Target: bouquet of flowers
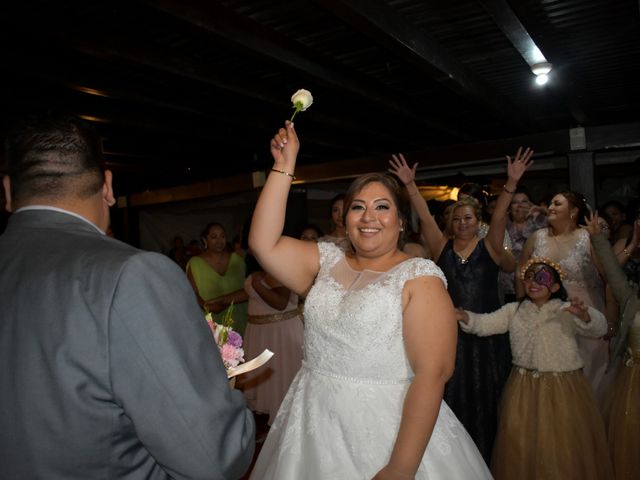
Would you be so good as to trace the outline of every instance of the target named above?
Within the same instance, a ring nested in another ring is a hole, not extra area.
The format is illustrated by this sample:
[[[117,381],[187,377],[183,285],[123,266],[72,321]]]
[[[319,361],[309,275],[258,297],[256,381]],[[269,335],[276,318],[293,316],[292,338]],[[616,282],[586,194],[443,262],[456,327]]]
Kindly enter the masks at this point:
[[[224,314],[221,324],[214,322],[212,315],[209,311],[205,316],[208,324],[213,334],[215,341],[219,348],[224,365],[227,370],[237,367],[242,362],[244,362],[244,350],[242,349],[243,341],[242,336],[232,329],[233,321],[233,302]]]
[[[224,314],[221,324],[215,322],[211,313],[207,311],[205,318],[213,334],[216,343],[218,347],[229,379],[236,376],[253,370],[265,364],[271,357],[274,353],[267,349],[249,362],[243,363],[244,359],[243,340],[241,335],[233,330],[233,302]]]

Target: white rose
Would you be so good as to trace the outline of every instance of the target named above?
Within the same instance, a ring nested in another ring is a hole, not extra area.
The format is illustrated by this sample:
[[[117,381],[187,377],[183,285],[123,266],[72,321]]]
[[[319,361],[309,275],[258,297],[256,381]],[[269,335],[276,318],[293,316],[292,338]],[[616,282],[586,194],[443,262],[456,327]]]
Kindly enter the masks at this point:
[[[296,91],[291,98],[292,103],[297,110],[302,111],[306,111],[307,108],[312,105],[313,101],[312,95],[309,91],[304,89],[299,89],[301,90]]]

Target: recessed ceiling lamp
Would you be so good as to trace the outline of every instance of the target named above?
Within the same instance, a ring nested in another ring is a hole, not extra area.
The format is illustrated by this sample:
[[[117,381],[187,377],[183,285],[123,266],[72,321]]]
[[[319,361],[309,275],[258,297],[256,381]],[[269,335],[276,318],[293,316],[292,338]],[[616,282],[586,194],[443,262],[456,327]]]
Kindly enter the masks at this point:
[[[536,77],[536,83],[539,85],[543,85],[547,83],[548,79],[548,75],[552,68],[552,64],[548,62],[542,62],[531,65],[531,69]]]

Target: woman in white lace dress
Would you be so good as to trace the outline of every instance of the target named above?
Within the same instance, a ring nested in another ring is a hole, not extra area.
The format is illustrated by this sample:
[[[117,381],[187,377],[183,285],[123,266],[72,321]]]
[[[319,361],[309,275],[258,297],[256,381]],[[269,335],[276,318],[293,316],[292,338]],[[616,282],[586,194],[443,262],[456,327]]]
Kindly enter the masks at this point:
[[[585,223],[587,205],[583,196],[575,192],[563,192],[554,196],[548,208],[548,227],[537,230],[526,241],[520,259],[520,268],[532,257],[546,257],[558,263],[565,271],[566,279],[563,283],[570,297],[579,297],[586,305],[605,313],[605,286],[599,271],[599,262],[592,249],[588,232],[579,226]],[[608,361],[607,342],[600,338],[579,337],[580,352],[584,362],[584,374],[591,385],[598,400],[601,402],[605,388],[605,372]],[[523,294],[523,285],[516,277],[516,288],[519,299]]]
[[[249,239],[252,250],[265,269],[294,292],[301,293],[310,289],[305,306],[305,336],[303,365],[293,382],[273,424],[252,474],[253,479],[473,479],[492,478],[472,440],[442,399],[444,385],[452,372],[455,357],[456,331],[455,317],[441,271],[429,260],[409,257],[397,248],[406,217],[401,209],[398,183],[387,175],[373,174],[356,180],[345,196],[345,224],[354,253],[346,253],[333,244],[305,242],[282,236],[287,197],[294,172],[299,143],[292,124],[287,121],[270,142],[275,163],[256,207]]]

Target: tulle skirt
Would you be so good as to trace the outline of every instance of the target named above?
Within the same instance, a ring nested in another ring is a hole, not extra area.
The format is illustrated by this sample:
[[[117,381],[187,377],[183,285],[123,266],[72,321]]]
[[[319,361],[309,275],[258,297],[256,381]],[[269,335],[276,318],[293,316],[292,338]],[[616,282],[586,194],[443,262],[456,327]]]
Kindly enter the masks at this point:
[[[265,349],[271,350],[274,354],[267,364],[240,377],[237,386],[243,390],[248,406],[252,411],[269,415],[268,424],[272,423],[293,379],[300,368],[302,359],[303,329],[302,315],[298,315],[292,318],[272,323],[260,324],[248,323],[244,338],[245,359],[249,360],[257,356]]]
[[[628,355],[624,362],[619,368],[607,402],[607,421],[608,439],[616,480],[635,480],[640,478],[640,351],[636,351],[633,355]]]
[[[395,383],[370,383],[310,369],[304,365],[294,380],[263,446],[251,476],[252,480],[369,480],[389,461],[400,423],[405,395],[410,384],[406,380]],[[442,402],[435,427],[415,479],[420,480],[467,480],[490,479],[491,475],[474,443],[445,402]]]
[[[605,480],[613,478],[604,425],[590,386],[579,370],[561,373],[541,373],[514,367],[506,384],[501,402],[500,417],[493,458],[492,469],[496,480],[549,480],[562,479]]]

